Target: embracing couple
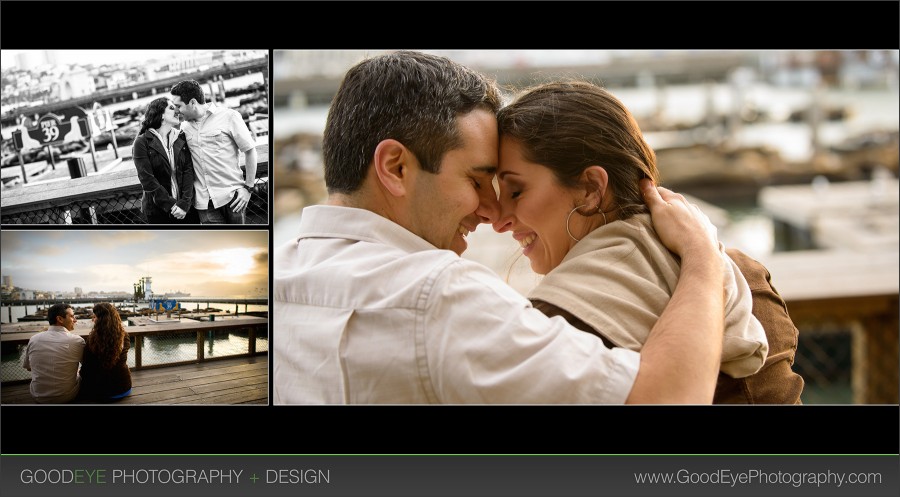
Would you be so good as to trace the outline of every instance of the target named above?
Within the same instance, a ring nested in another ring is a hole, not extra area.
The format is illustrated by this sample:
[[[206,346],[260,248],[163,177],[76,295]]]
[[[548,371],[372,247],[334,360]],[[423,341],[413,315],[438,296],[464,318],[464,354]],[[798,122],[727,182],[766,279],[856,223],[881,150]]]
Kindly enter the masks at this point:
[[[83,403],[104,403],[118,400],[131,395],[132,382],[127,362],[130,340],[115,306],[110,303],[97,303],[92,311],[92,328],[86,340],[74,332],[77,321],[74,310],[69,304],[59,303],[48,308],[48,329],[30,337],[22,366],[31,373],[30,392],[36,402],[46,404],[59,404],[75,401]]]
[[[142,211],[149,224],[244,224],[246,211],[254,188],[257,163],[255,140],[238,112],[206,101],[201,85],[192,79],[177,83],[171,90],[171,98],[163,97],[153,100],[149,105],[138,136],[133,143],[133,158],[143,190]],[[239,153],[244,153],[246,176],[239,166]]]
[[[659,186],[656,159],[630,112],[604,88],[578,81],[546,83],[526,90],[504,107],[496,84],[474,71],[442,57],[403,51],[364,60],[348,71],[331,105],[323,140],[324,172],[329,195],[326,204],[303,209],[298,237],[275,252],[273,393],[275,404],[386,403],[520,404],[647,403],[799,403],[804,380],[791,370],[798,334],[764,267],[736,249],[725,251],[708,219],[682,196]],[[459,256],[467,249],[467,235],[485,222],[499,232],[511,232],[536,273],[546,275],[526,299],[485,267]]]

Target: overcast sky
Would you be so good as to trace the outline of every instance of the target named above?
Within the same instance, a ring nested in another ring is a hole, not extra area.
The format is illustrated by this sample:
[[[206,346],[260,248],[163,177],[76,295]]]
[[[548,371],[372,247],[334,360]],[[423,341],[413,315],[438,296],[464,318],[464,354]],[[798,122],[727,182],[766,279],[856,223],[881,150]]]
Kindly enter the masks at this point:
[[[25,289],[64,292],[73,292],[75,287],[81,287],[84,292],[99,291],[133,291],[133,285],[143,276],[151,276],[153,292],[182,291],[197,296],[208,296],[236,298],[253,296],[254,289],[268,289],[268,231],[80,231],[70,230],[48,231],[32,231],[4,230],[0,239],[2,276],[11,276],[15,286]]]

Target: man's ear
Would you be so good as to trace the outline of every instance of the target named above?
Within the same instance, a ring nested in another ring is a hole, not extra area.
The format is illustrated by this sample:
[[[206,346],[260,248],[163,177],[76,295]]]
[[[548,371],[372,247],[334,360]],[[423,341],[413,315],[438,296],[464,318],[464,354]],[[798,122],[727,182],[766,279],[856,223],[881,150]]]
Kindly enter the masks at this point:
[[[598,210],[604,210],[606,206],[602,205],[607,196],[608,176],[606,171],[602,166],[592,165],[587,168],[582,172],[581,179],[585,194],[585,204],[590,211]]]
[[[381,185],[392,195],[396,197],[406,196],[407,190],[406,184],[409,178],[412,155],[403,144],[393,139],[387,139],[380,142],[377,146],[373,158],[375,173]]]

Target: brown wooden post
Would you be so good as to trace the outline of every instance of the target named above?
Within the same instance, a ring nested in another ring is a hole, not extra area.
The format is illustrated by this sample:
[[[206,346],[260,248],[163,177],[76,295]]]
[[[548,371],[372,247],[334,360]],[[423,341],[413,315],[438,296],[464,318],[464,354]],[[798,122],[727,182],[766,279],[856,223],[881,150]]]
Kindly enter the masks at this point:
[[[893,302],[887,303],[885,311],[879,314],[866,316],[861,319],[861,328],[860,339],[854,343],[853,371],[854,387],[854,404],[897,404],[900,399],[900,386],[897,381],[900,376],[900,364],[897,359],[900,352],[897,329],[900,325],[898,301],[894,296]]]
[[[252,325],[249,329],[248,339],[249,337],[248,349],[248,353],[252,355],[256,354],[256,327]]]
[[[142,367],[142,349],[143,335],[135,335],[135,368],[138,369]]]
[[[197,357],[197,362],[203,362],[205,357],[203,347],[204,344],[203,331],[198,330],[196,333]]]

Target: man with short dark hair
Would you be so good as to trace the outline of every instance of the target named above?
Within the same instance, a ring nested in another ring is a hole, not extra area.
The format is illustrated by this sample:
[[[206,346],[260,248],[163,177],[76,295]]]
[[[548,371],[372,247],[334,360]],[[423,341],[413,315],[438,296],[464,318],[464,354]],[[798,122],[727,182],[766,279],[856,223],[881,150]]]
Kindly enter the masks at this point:
[[[77,321],[73,308],[68,304],[61,303],[52,305],[48,311],[49,329],[32,336],[27,345],[23,367],[31,373],[30,393],[37,403],[65,403],[74,399],[79,392],[80,384],[79,366],[82,359],[85,342],[81,336],[71,333]]]
[[[486,267],[458,256],[467,248],[466,236],[479,225],[497,220],[499,206],[492,182],[498,163],[497,111],[501,103],[495,84],[482,75],[440,56],[401,51],[364,60],[348,71],[331,105],[322,144],[328,197],[326,204],[303,209],[299,237],[276,251],[274,293],[274,404],[384,403],[708,403],[712,400],[721,354],[724,320],[721,264],[709,221],[698,217],[683,197],[646,182],[642,187],[657,230],[667,247],[682,258],[681,276],[673,296],[640,353],[621,348],[607,348],[597,336],[579,331],[560,318],[548,318]]]
[[[254,138],[236,110],[218,106],[213,102],[206,102],[202,87],[196,80],[185,80],[175,85],[171,90],[177,111],[184,119],[180,129],[185,133],[192,159],[195,175],[194,183],[195,195],[194,206],[197,210],[202,224],[243,224],[255,183],[257,156]],[[244,153],[246,174],[242,173],[239,163],[239,153]]]

